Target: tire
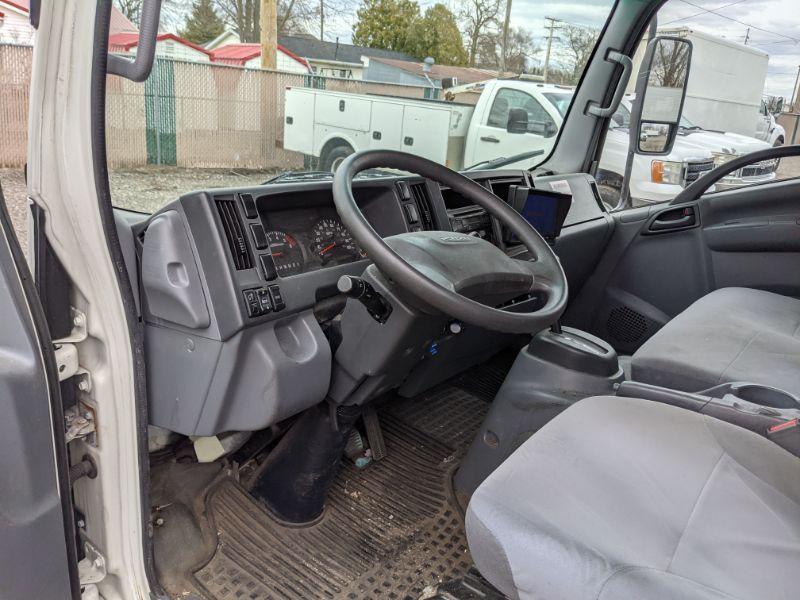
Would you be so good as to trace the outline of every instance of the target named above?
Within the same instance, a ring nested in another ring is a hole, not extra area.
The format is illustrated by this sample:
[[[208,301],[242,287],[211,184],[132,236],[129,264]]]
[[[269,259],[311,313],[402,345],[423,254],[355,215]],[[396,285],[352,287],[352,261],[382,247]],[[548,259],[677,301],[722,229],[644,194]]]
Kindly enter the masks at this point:
[[[324,171],[329,171],[333,174],[344,159],[354,152],[353,148],[347,144],[339,144],[324,152],[320,159],[320,169]]]
[[[779,147],[784,145],[785,141],[783,137],[782,136],[777,138],[773,146],[774,147]]]

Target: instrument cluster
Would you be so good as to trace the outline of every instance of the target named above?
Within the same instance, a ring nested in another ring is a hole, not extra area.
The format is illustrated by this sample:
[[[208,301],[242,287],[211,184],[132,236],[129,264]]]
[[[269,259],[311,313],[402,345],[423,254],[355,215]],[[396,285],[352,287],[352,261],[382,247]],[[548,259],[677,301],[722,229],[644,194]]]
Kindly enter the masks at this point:
[[[272,211],[266,215],[265,226],[273,259],[279,276],[286,277],[312,271],[330,266],[349,263],[364,259],[366,255],[343,224],[332,208],[310,207],[309,208]]]

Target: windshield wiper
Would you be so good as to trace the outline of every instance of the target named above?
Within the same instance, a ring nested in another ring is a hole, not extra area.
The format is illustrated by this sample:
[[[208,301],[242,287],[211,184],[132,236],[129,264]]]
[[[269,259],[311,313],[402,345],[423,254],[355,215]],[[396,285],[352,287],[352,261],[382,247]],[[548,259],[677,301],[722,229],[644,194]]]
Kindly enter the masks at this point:
[[[482,168],[489,169],[500,167],[533,157],[539,156],[545,153],[545,151],[540,149],[541,150],[530,151],[510,156],[511,157],[501,157],[494,159],[476,163],[466,168],[465,171],[475,170],[480,167]]]
[[[288,171],[274,176],[262,183],[264,185],[286,181],[297,181],[320,180],[328,179],[333,177],[333,173],[326,171]]]
[[[272,184],[282,182],[317,181],[332,179],[334,175],[331,171],[290,171],[278,174],[263,182],[262,185]],[[396,176],[397,173],[381,169],[369,169],[356,175],[356,179],[369,178],[378,178],[392,176]]]

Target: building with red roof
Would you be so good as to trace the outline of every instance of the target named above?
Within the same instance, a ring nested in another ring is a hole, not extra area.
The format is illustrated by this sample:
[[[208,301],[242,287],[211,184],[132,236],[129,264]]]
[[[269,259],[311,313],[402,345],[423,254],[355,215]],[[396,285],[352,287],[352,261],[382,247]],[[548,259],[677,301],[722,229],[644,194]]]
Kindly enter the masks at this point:
[[[211,62],[211,53],[203,47],[188,41],[175,34],[169,33],[162,33],[157,36],[156,51],[156,56],[173,59],[200,62]],[[109,35],[109,53],[135,55],[139,42],[139,32],[122,32]]]
[[[211,51],[211,62],[249,68],[261,68],[261,45],[257,43],[231,43],[217,48]],[[277,56],[276,67],[278,71],[301,73],[310,73],[310,68],[308,62],[279,44],[277,50]]]

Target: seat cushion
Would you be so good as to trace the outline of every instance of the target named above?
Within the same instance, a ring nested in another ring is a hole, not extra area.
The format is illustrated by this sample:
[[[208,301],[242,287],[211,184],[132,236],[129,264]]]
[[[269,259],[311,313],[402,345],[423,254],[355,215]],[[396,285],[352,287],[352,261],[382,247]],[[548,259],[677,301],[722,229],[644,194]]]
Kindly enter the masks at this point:
[[[760,290],[741,288],[725,288],[713,292],[698,300],[664,326],[634,354],[631,364],[631,375],[633,380],[685,391],[700,391],[722,383],[745,381],[773,386],[800,396],[800,300]]]
[[[576,403],[530,438],[478,487],[469,504],[466,523],[470,551],[481,573],[510,598],[563,599],[706,599],[733,598],[786,599],[799,597],[796,578],[791,575],[800,567],[800,460],[761,436],[716,419],[671,406],[637,399],[594,397]]]

